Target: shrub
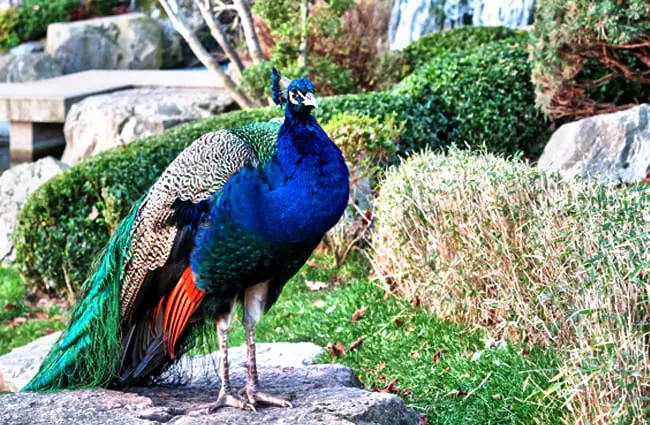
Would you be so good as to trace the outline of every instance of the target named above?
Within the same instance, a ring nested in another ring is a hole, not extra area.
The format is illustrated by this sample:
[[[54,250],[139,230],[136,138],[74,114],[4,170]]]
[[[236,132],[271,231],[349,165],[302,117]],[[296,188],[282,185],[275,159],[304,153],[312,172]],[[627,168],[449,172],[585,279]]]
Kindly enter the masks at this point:
[[[66,21],[70,12],[79,6],[79,0],[25,0],[19,10],[17,31],[19,36],[22,41],[31,40],[36,40],[42,38],[46,35],[48,25],[52,23]]]
[[[537,2],[532,42],[533,75],[537,88],[537,101],[544,111],[555,119],[570,120],[629,107],[633,104],[650,100],[650,3],[646,0],[603,0],[596,2],[585,0],[573,0],[568,8],[565,0],[543,0]]]
[[[382,118],[394,114],[396,122],[400,123],[403,127],[397,142],[398,155],[405,156],[426,147],[437,148],[444,146],[449,140],[453,140],[456,133],[454,121],[447,118],[446,112],[438,99],[432,95],[417,96],[408,94],[379,93],[334,96],[323,100],[320,108],[315,111],[321,124],[331,120],[336,114],[344,112]]]
[[[16,32],[16,28],[18,23],[18,11],[14,8],[8,8],[0,12],[0,49],[9,49],[18,45],[20,41]]]
[[[395,160],[397,149],[396,143],[402,130],[402,123],[396,122],[395,113],[372,117],[360,114],[338,113],[322,126],[332,140],[341,149],[350,169],[357,172],[356,178],[373,177],[384,167]]]
[[[398,53],[388,54],[381,54],[380,41],[386,36],[390,15],[390,5],[385,2],[370,0],[356,1],[353,7],[346,11],[341,18],[338,30],[332,30],[326,27],[322,33],[310,39],[310,51],[317,57],[326,57],[336,68],[347,71],[351,87],[347,92],[362,92],[386,90],[399,80],[395,78],[391,68],[394,64],[388,62],[399,58]],[[321,68],[315,67],[314,78],[321,72]],[[336,74],[330,73],[332,77],[336,76],[340,79],[343,73]],[[383,70],[390,72],[383,74],[379,72]]]
[[[181,150],[202,134],[224,128],[230,128],[248,123],[265,121],[282,115],[282,111],[275,107],[227,113],[204,121],[174,128],[154,137],[105,152],[86,160],[46,183],[31,196],[21,212],[15,238],[17,260],[30,285],[60,293],[68,286],[76,289],[90,269],[94,255],[105,245],[109,236],[136,200],[140,197]],[[436,145],[440,144],[443,136],[450,131],[444,117],[438,110],[434,99],[430,99],[425,103],[414,102],[410,97],[380,93],[365,95],[348,95],[322,99],[319,122],[326,123],[342,111],[383,119],[393,119],[404,128],[397,142],[401,153],[426,146],[429,141]]]
[[[528,32],[521,30],[515,30],[500,26],[492,27],[479,27],[465,26],[454,29],[428,34],[421,38],[411,43],[402,51],[408,67],[405,73],[409,73],[428,62],[433,58],[446,54],[461,51],[466,51],[495,41],[504,40],[518,41],[522,43],[528,41]]]
[[[84,19],[112,14],[115,7],[124,2],[121,0],[86,0],[82,6],[78,0],[25,0],[17,10],[17,21],[15,25],[15,44],[24,41],[37,40],[45,37],[48,25],[52,23],[63,22],[71,20]]]
[[[338,113],[322,126],[332,140],[342,151],[350,171],[350,204],[341,221],[326,235],[325,242],[337,267],[344,262],[352,251],[365,243],[367,234],[370,229],[370,210],[375,187],[387,165],[396,160],[397,147],[396,143],[402,130],[402,123],[396,122],[394,113],[388,115],[371,117],[360,114]]]
[[[254,3],[254,9],[257,15],[264,19],[264,23],[257,26],[260,31],[262,41],[268,56],[278,69],[291,78],[307,75],[315,85],[320,94],[330,95],[377,90],[388,85],[381,75],[372,72],[377,65],[375,59],[381,50],[378,41],[385,36],[390,16],[390,6],[384,2],[339,0],[310,4],[308,20],[303,27],[302,13],[300,2],[284,0],[261,0]],[[308,32],[307,48],[309,53],[306,66],[302,67],[301,52],[303,29]],[[373,74],[373,78],[367,78],[369,74]]]
[[[548,136],[548,127],[542,115],[536,110],[534,89],[530,79],[530,70],[527,51],[516,42],[495,42],[470,51],[453,53],[435,58],[401,82],[393,91],[399,94],[408,94],[417,98],[426,98],[432,96],[438,98],[452,119],[458,123],[458,133],[455,138],[448,138],[461,146],[477,147],[484,146],[491,152],[510,154],[521,151],[529,157],[534,157],[541,151]]]
[[[379,53],[371,59],[363,76],[362,86],[368,88],[372,91],[385,91],[389,90],[409,73],[409,68],[401,51],[385,51]]]
[[[595,182],[562,181],[555,175],[543,175],[519,161],[510,161],[487,154],[475,156],[468,152],[452,149],[447,156],[425,153],[411,158],[388,173],[375,205],[376,226],[372,240],[374,268],[391,291],[424,304],[439,316],[484,329],[495,339],[505,338],[554,346],[563,359],[554,387],[545,390],[548,396],[564,399],[574,417],[569,423],[643,423],[645,403],[650,395],[647,377],[650,372],[650,344],[647,339],[650,289],[647,278],[650,261],[650,230],[647,219],[650,195],[643,187],[620,189],[597,186]]]

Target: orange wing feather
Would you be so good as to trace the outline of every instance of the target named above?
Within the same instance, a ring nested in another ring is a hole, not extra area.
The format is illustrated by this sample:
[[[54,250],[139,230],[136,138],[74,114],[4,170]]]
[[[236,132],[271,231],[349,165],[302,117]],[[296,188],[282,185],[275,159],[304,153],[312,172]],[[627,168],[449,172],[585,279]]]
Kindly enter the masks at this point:
[[[191,268],[188,266],[184,271],[179,281],[167,297],[162,298],[153,315],[155,319],[164,305],[163,328],[163,334],[166,338],[168,355],[173,359],[175,345],[186,326],[190,318],[202,301],[205,295],[203,291],[196,287]]]

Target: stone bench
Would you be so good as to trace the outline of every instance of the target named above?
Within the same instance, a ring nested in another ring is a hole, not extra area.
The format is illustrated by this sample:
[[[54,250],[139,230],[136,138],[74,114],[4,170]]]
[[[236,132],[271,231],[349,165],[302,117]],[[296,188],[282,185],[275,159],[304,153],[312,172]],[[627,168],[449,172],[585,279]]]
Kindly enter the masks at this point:
[[[10,155],[12,163],[31,161],[45,155],[60,155],[65,145],[63,126],[66,116],[72,105],[87,97],[136,87],[217,88],[223,87],[218,77],[208,70],[92,70],[50,79],[26,83],[0,84],[0,120],[10,121]]]

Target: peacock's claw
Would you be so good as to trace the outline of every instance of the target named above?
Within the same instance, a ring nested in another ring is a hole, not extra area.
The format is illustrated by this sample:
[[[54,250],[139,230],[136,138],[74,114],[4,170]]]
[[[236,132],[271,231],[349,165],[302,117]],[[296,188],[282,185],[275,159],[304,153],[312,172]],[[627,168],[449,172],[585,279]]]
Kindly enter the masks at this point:
[[[255,412],[256,410],[254,403],[251,403],[247,400],[240,396],[235,395],[226,393],[221,393],[218,398],[216,402],[209,405],[208,408],[208,413],[214,413],[219,409],[225,407],[230,407],[237,408],[243,410],[249,410]]]
[[[245,386],[240,392],[240,396],[246,396],[249,403],[256,406],[261,404],[262,405],[272,406],[286,408],[293,408],[293,404],[287,400],[267,393],[258,391]]]

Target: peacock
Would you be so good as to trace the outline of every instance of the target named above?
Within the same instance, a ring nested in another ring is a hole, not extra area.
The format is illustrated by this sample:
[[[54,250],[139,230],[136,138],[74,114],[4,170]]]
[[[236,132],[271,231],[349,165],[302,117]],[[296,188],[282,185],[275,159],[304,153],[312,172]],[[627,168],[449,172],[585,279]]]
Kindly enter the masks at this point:
[[[251,410],[260,405],[292,407],[288,400],[261,391],[255,357],[255,324],[278,298],[286,282],[301,268],[328,230],[336,224],[347,206],[349,193],[349,172],[341,152],[320,126],[311,111],[318,106],[313,85],[306,77],[290,81],[273,68],[271,78],[272,100],[284,109],[284,122],[257,123],[205,134],[178,155],[116,229],[85,285],[85,294],[73,308],[68,327],[44,360],[36,376],[24,387],[22,391],[54,391],[65,388],[119,387],[150,382],[186,351],[194,328],[206,323],[216,323],[220,357],[219,371],[221,386],[217,400],[209,406],[210,411],[225,406]],[[241,392],[235,392],[230,384],[227,351],[227,335],[234,306],[242,303],[248,358],[248,380]]]

